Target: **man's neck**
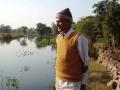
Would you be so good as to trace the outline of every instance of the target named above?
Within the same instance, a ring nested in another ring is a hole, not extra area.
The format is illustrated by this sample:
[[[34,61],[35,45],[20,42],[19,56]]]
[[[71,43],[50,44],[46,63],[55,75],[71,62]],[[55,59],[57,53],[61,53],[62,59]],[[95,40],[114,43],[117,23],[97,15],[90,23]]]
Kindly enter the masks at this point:
[[[65,34],[69,31],[71,27],[66,30],[63,30],[63,31]]]

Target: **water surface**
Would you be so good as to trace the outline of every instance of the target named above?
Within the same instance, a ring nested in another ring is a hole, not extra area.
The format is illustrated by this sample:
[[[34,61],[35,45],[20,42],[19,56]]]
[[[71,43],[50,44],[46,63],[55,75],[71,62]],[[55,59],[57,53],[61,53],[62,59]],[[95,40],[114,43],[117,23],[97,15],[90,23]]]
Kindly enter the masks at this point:
[[[15,89],[14,85],[9,86],[11,85],[6,86],[6,83],[9,81],[10,84],[10,80],[7,80],[11,78],[11,79],[15,78],[17,80],[17,84],[19,88],[19,90],[53,90],[50,88],[53,83],[54,79],[54,66],[55,56],[55,52],[50,45],[42,48],[37,48],[35,43],[35,39],[31,40],[25,39],[24,45],[23,43],[24,39],[22,38],[18,40],[12,40],[11,42],[7,43],[5,43],[1,42],[0,45],[0,90],[15,90]]]

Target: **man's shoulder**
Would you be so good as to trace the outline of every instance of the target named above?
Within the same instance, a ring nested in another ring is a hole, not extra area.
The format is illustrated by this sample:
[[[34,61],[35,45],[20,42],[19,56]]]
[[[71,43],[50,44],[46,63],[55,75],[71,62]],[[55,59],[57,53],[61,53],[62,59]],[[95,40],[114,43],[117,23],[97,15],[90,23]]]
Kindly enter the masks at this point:
[[[76,37],[79,38],[81,36],[80,32],[74,31],[76,32],[73,32]]]
[[[71,32],[76,34],[77,35],[81,35],[80,32],[76,31],[75,29],[71,28],[71,30],[70,28]]]

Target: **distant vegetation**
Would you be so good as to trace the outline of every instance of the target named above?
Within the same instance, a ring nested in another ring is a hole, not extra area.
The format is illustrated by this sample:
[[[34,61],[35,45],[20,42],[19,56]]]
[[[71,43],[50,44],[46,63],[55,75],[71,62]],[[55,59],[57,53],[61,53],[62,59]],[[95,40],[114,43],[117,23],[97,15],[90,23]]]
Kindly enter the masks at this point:
[[[1,24],[0,27],[0,39],[5,39],[3,38],[8,39],[12,39],[20,37],[28,36],[33,35],[37,36],[39,38],[44,37],[45,38],[49,36],[55,36],[57,30],[55,29],[56,27],[54,23],[52,25],[53,28],[49,27],[44,24],[40,23],[37,23],[36,26],[36,28],[29,28],[25,26],[22,26],[18,28],[14,29],[12,29],[12,27],[8,25]]]
[[[53,45],[54,49],[55,47],[55,38],[53,37],[50,37],[46,38],[38,38],[36,39],[36,43],[37,47],[44,47],[48,45]]]
[[[120,29],[119,31],[120,27],[120,3],[119,5],[118,0],[104,0],[99,2],[93,6],[94,10],[95,16],[89,16],[82,18],[76,23],[73,24],[73,27],[77,29],[79,31],[84,34],[89,38],[90,42],[90,44],[92,44],[96,42],[102,42],[109,43],[110,47],[111,46],[117,47],[120,46]]]
[[[104,0],[102,1],[101,1],[96,4],[94,4],[93,9],[94,7],[94,11],[93,11],[95,15],[93,16],[89,16],[81,18],[77,22],[73,22],[73,28],[74,28],[82,34],[83,34],[88,38],[90,47],[94,48],[91,46],[95,43],[106,43],[110,46],[114,47],[115,48],[119,48],[120,44],[120,11],[120,3],[119,5],[118,0]],[[15,29],[11,29],[13,28],[9,25],[0,24],[0,39],[4,38],[16,38],[22,36],[29,35],[33,34],[40,38],[43,37],[51,36],[55,36],[57,33],[57,28],[55,23],[52,23],[51,27],[47,26],[41,22],[36,24],[36,28],[33,27],[29,28],[25,26],[22,26]],[[3,34],[4,33],[6,34]]]

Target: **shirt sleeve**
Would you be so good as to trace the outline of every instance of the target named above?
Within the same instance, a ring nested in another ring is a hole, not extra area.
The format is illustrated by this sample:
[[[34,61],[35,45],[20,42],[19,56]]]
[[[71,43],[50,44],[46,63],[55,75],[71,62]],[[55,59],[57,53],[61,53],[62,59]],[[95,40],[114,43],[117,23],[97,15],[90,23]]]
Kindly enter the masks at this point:
[[[85,66],[88,66],[89,62],[88,49],[88,40],[82,35],[80,35],[78,39],[78,48],[77,46],[79,54]],[[88,84],[88,69],[86,72],[82,74],[83,78],[82,79],[82,84]]]

